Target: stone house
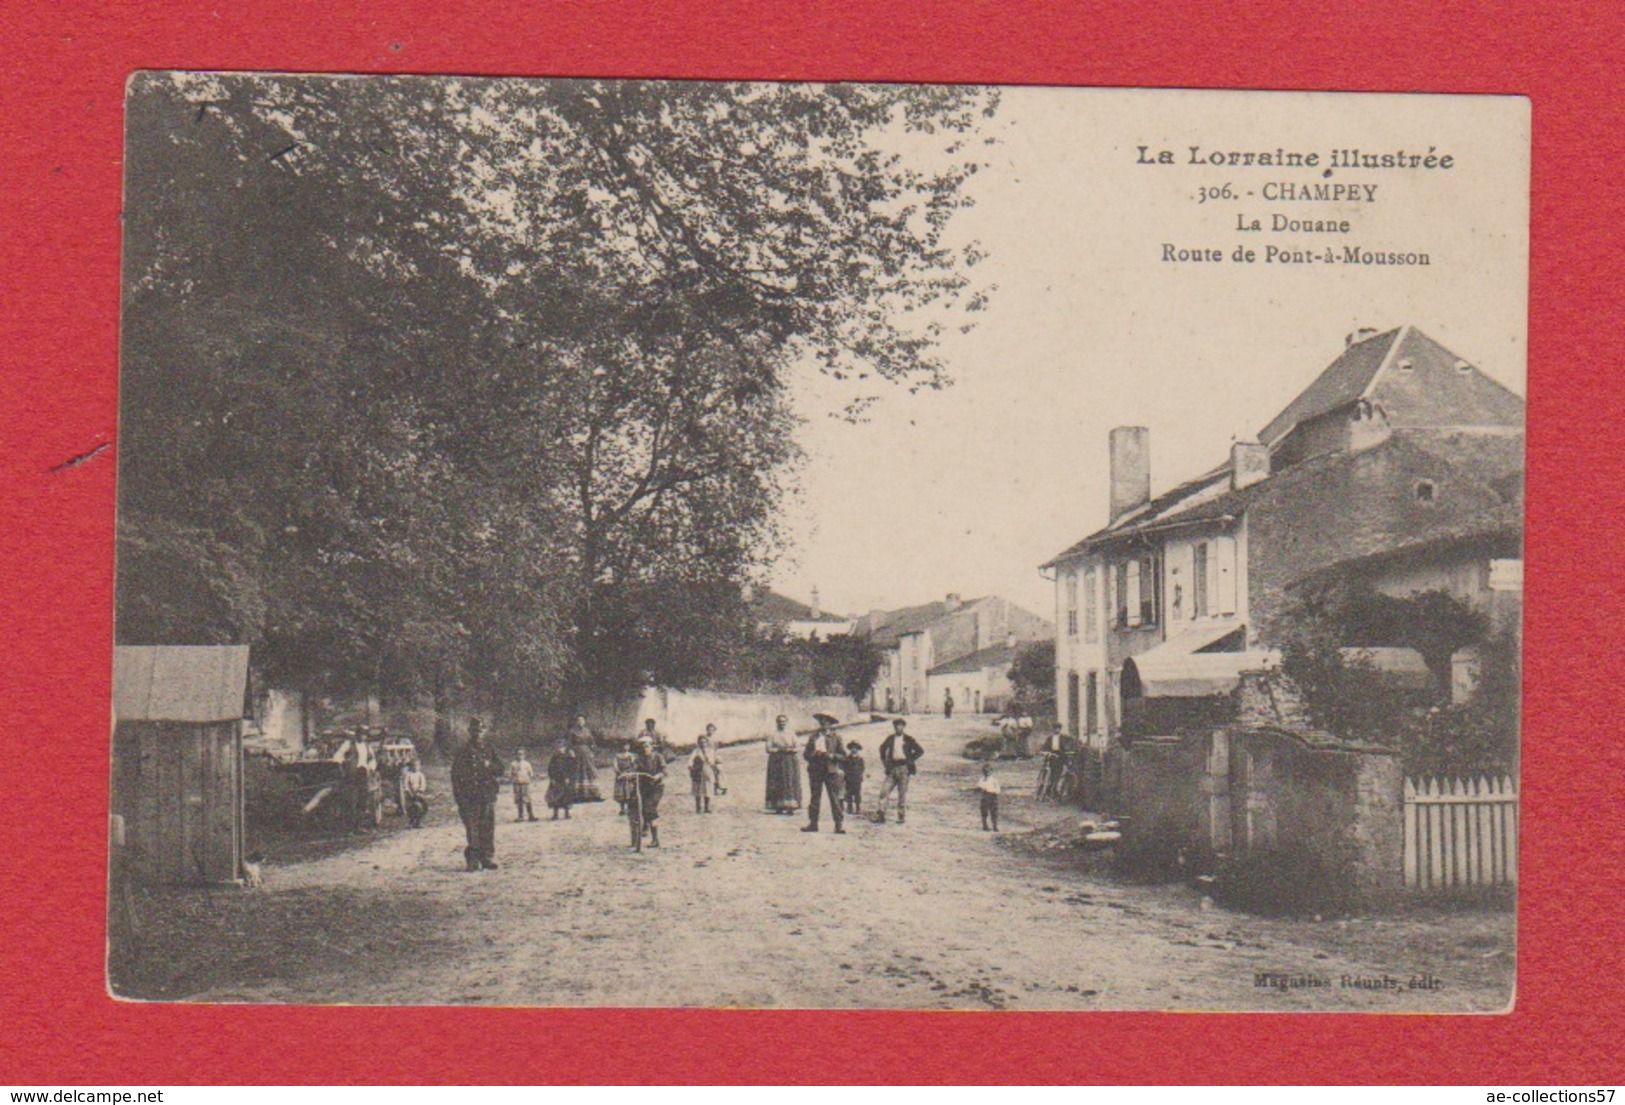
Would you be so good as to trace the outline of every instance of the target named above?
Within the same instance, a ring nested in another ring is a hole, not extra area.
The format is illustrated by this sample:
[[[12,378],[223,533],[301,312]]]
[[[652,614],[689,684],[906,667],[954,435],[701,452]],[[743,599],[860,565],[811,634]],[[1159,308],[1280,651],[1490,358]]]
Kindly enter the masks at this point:
[[[1342,354],[1250,442],[1236,442],[1225,462],[1155,497],[1151,495],[1149,430],[1120,426],[1109,439],[1110,512],[1107,524],[1043,565],[1054,574],[1057,610],[1057,707],[1061,726],[1100,752],[1131,731],[1199,730],[1226,717],[1244,673],[1270,667],[1269,624],[1304,580],[1326,571],[1362,572],[1390,594],[1444,587],[1472,601],[1520,586],[1524,400],[1410,325],[1383,333],[1361,331],[1351,335]]]

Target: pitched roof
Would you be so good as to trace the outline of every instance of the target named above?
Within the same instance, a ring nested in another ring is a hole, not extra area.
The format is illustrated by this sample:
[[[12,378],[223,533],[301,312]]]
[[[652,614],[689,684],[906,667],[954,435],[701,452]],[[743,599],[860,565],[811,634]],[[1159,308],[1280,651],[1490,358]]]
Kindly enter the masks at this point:
[[[1394,348],[1404,328],[1397,328],[1353,343],[1259,433],[1259,441],[1272,446],[1298,424],[1354,401],[1363,395]]]
[[[154,721],[208,723],[237,720],[244,717],[249,655],[249,646],[115,646],[113,666],[113,706],[115,721]]]
[[[900,609],[869,614],[857,619],[854,629],[855,635],[866,636],[876,645],[883,648],[893,646],[901,636],[925,631],[938,621],[973,608],[992,596],[984,596],[963,601],[951,610],[945,601],[937,601]]]
[[[987,648],[971,654],[942,663],[928,670],[927,675],[941,675],[977,672],[989,668],[1012,663],[1018,650],[1007,643]]]
[[[1326,453],[1310,458],[1241,489],[1230,489],[1228,471],[1220,470],[1153,500],[1150,506],[1088,536],[1043,566],[1050,567],[1079,553],[1121,537],[1239,516],[1251,503],[1377,457],[1390,458],[1404,471],[1424,475],[1447,475],[1461,483],[1478,487],[1483,495],[1517,514],[1520,506],[1515,474],[1521,470],[1522,436],[1496,437],[1490,445],[1468,434],[1396,431],[1388,440],[1366,451]],[[1429,521],[1429,529],[1413,534],[1381,534],[1385,547],[1439,533],[1439,522]],[[1516,464],[1510,472],[1504,466]]]
[[[761,588],[755,592],[750,605],[751,614],[759,621],[772,624],[795,622],[843,623],[848,620],[826,611],[815,614],[810,606],[766,588]]]
[[[1446,462],[1464,476],[1490,486],[1508,501],[1522,494],[1524,400],[1414,327],[1407,325],[1354,342],[1259,433],[1259,441],[1273,448],[1298,425],[1363,398],[1377,397],[1391,416],[1393,440],[1404,440],[1424,454]],[[1333,453],[1300,462],[1242,490],[1232,490],[1229,461],[1150,500],[1064,550],[1040,567],[1048,569],[1116,536],[1232,516],[1288,475],[1310,476],[1349,453]]]
[[[1525,400],[1412,325],[1407,325],[1353,343],[1259,433],[1259,441],[1273,448],[1298,425],[1365,398],[1382,406],[1395,426],[1523,426]]]

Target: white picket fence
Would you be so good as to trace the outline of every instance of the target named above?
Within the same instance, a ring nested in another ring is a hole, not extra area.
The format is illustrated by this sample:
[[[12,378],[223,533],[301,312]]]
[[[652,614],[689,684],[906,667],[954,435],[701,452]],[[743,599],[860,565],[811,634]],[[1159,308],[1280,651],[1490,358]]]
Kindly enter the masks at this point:
[[[1515,885],[1517,878],[1518,830],[1518,795],[1512,778],[1504,776],[1463,779],[1406,778],[1404,785],[1404,872],[1407,887],[1424,890],[1471,886]]]

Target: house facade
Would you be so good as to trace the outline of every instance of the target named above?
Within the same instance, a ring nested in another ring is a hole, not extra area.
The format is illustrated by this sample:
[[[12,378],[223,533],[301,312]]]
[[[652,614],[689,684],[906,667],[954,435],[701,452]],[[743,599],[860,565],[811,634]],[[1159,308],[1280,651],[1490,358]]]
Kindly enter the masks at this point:
[[[936,665],[927,672],[927,700],[939,709],[950,694],[955,704],[955,711],[968,714],[999,713],[1005,709],[1012,695],[1011,669],[1020,646],[1012,641]]]
[[[1101,751],[1128,728],[1199,727],[1220,717],[1245,673],[1271,667],[1270,626],[1303,581],[1330,570],[1361,574],[1392,595],[1441,588],[1477,604],[1521,585],[1521,482],[1523,463],[1524,400],[1412,326],[1385,332],[1357,331],[1340,356],[1250,442],[1236,442],[1224,463],[1157,496],[1151,496],[1149,431],[1142,427],[1119,427],[1109,437],[1110,513],[1106,524],[1042,566],[1054,572],[1057,628],[1057,707],[1060,727]]]

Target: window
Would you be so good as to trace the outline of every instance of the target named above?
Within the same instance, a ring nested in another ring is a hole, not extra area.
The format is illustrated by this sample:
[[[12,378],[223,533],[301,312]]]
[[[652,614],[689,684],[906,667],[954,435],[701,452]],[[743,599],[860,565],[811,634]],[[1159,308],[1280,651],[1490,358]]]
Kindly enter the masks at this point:
[[[1415,497],[1418,502],[1426,504],[1434,503],[1436,496],[1436,486],[1432,480],[1421,480],[1415,486]]]
[[[1193,551],[1191,615],[1194,619],[1209,616],[1209,545],[1205,542],[1198,542]]]
[[[1127,626],[1129,621],[1128,586],[1128,566],[1126,562],[1118,562],[1109,571],[1108,579],[1112,582],[1112,594],[1113,624],[1119,628]]]
[[[1157,623],[1161,604],[1161,585],[1160,556],[1156,553],[1150,553],[1140,557],[1138,570],[1139,584],[1139,620],[1142,625],[1153,625]]]

